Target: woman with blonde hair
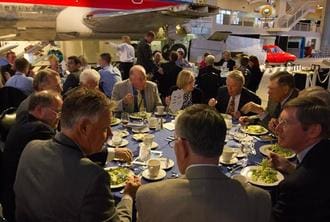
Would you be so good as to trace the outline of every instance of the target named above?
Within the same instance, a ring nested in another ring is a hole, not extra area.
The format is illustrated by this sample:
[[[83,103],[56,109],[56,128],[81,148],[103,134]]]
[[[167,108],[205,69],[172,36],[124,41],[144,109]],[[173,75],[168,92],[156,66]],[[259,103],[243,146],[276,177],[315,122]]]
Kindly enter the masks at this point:
[[[181,108],[182,109],[184,109],[194,104],[197,104],[202,103],[203,96],[201,90],[195,87],[195,78],[194,73],[188,70],[182,70],[178,75],[176,83],[176,86],[172,87],[171,92],[171,93],[176,90],[181,89],[179,90],[183,90],[183,104]],[[169,105],[170,103],[171,97],[169,96],[167,97],[166,98],[166,104]]]
[[[48,56],[48,60],[50,64],[49,69],[53,70],[58,73],[59,73],[62,78],[64,75],[61,65],[59,62],[59,59],[53,54],[52,54]]]

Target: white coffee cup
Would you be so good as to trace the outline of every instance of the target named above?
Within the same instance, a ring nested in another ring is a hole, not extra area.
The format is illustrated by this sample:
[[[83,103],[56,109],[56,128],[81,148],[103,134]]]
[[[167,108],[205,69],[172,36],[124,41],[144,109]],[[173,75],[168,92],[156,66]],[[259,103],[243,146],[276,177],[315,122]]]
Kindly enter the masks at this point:
[[[158,115],[163,115],[165,107],[163,106],[156,106],[156,110]]]
[[[112,144],[115,146],[120,146],[122,142],[122,137],[120,133],[121,132],[113,132],[112,140]]]
[[[229,148],[226,148],[226,146],[223,150],[221,157],[223,161],[223,162],[227,162],[229,163],[232,159],[236,157],[237,154],[236,153],[233,149]]]
[[[158,119],[155,117],[150,117],[148,121],[149,123],[149,128],[156,128],[158,123]]]
[[[148,147],[150,148],[152,145],[154,139],[154,135],[150,134],[145,134],[147,135],[144,135],[143,139],[143,143]]]
[[[149,174],[150,177],[157,177],[159,173],[161,164],[160,160],[156,159],[150,159],[147,163]]]

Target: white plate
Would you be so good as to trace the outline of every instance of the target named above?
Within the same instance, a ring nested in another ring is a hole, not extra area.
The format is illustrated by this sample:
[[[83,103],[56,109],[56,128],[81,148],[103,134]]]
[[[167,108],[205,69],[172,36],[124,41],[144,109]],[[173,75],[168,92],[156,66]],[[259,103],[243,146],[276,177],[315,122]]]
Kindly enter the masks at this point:
[[[133,115],[137,113],[134,113],[129,116],[129,117],[134,120],[140,120],[145,118],[138,116]],[[147,119],[153,114],[150,113],[146,113],[145,119]]]
[[[249,125],[246,127],[241,127],[241,131],[248,134],[253,135],[263,135],[269,132],[268,131],[268,130],[262,126],[258,125]],[[263,127],[262,132],[254,132],[248,129],[252,127],[259,127],[257,128],[262,127],[262,129]]]
[[[119,146],[119,147],[123,147],[128,145],[129,143],[129,141],[125,139],[122,139],[122,141],[120,145]],[[112,147],[116,147],[115,146],[112,142],[113,141],[109,139],[107,142],[108,145]]]
[[[121,188],[125,186],[126,184],[126,180],[125,182],[115,185],[110,184],[110,188],[112,189]],[[108,167],[103,169],[106,171],[109,171],[111,169],[116,169],[121,167]],[[134,174],[134,172],[129,169],[128,168],[128,172],[127,176],[133,176]],[[109,175],[111,178],[110,174]]]
[[[114,121],[111,121],[111,124],[109,125],[113,126],[117,125],[121,123],[121,120],[118,118],[113,118]]]
[[[132,137],[134,140],[139,141],[143,141],[144,136],[148,134],[144,133],[135,133],[137,134],[133,134]]]
[[[146,179],[154,181],[159,180],[160,180],[166,177],[166,171],[165,171],[162,169],[160,169],[158,176],[154,177],[150,177],[149,174],[149,170],[147,169],[142,172],[142,176]]]
[[[158,145],[157,143],[153,141],[151,146],[150,149],[155,149],[159,146]],[[139,147],[140,146],[144,143],[142,142],[143,143],[139,143]]]
[[[165,157],[161,158],[157,158],[161,161],[161,169],[166,170],[167,170],[173,167],[174,165],[174,161],[172,159],[168,159],[168,164],[167,162],[167,158],[163,158]]]
[[[132,129],[133,134],[134,133],[147,133],[151,130],[147,127],[143,127],[145,128],[134,129],[136,128]]]
[[[232,165],[237,163],[238,161],[239,160],[235,157],[230,160],[230,162],[225,162],[222,158],[222,156],[220,156],[219,161],[221,164],[228,165]]]
[[[163,112],[163,114],[159,114],[158,112],[153,113],[157,116],[166,116],[167,114],[167,112]]]
[[[130,133],[126,130],[116,130],[112,132],[113,134],[117,132],[120,133],[121,137],[123,137],[123,138],[128,136],[129,134]]]
[[[256,185],[261,186],[269,187],[276,186],[284,179],[284,177],[278,170],[277,173],[277,179],[279,180],[273,183],[267,183],[260,181],[254,181],[252,178],[252,170],[258,169],[261,166],[249,166],[244,168],[243,168],[240,173],[242,175],[246,177],[248,181],[249,182]]]
[[[269,157],[270,150],[269,149],[274,145],[272,144],[266,144],[268,145],[264,145],[259,148],[260,153],[261,153],[266,156]],[[297,155],[294,153],[291,155],[284,158],[289,159],[296,157],[295,156]]]

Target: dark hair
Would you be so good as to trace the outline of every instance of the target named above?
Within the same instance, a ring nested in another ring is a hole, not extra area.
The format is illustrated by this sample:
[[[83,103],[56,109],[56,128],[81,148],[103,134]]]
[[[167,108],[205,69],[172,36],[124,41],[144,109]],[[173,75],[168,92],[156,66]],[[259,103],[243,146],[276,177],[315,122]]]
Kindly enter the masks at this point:
[[[240,59],[240,64],[243,66],[247,66],[249,61],[249,58],[245,56],[242,56]]]
[[[43,84],[47,84],[50,78],[58,76],[59,78],[60,76],[58,72],[48,69],[44,69],[44,70],[39,71],[35,76],[33,80],[33,87],[36,91],[40,90],[40,85]]]
[[[109,65],[110,63],[112,58],[111,57],[110,53],[102,53],[100,56],[102,60],[106,61]]]
[[[113,108],[113,104],[103,93],[98,90],[93,89],[89,89],[82,87],[78,87],[72,90],[65,99],[63,105],[62,109],[61,122],[61,126],[64,128],[72,128],[78,119],[82,117],[88,117],[94,119],[100,115],[100,114],[106,110],[110,110]],[[109,118],[108,116],[103,118]]]
[[[15,66],[16,70],[20,72],[24,72],[29,68],[30,64],[25,58],[19,58],[15,60]]]
[[[155,34],[153,31],[148,31],[146,34],[147,37],[150,37],[155,38],[156,35]]]
[[[208,52],[206,52],[203,54],[204,58],[208,56],[209,55],[211,54]]]
[[[178,58],[178,53],[175,51],[171,51],[169,56],[169,60],[173,62],[175,62]]]
[[[183,113],[178,116],[176,122],[176,127],[178,135],[188,141],[191,147],[193,152],[199,155],[206,157],[214,157],[219,156],[222,152],[224,144],[226,133],[226,125],[224,120],[220,113],[218,113],[215,109],[208,106],[204,104],[195,104],[185,109]]]
[[[273,80],[277,80],[278,84],[281,86],[287,86],[292,89],[295,88],[295,81],[293,75],[292,75],[286,71],[280,71],[271,75],[270,78],[271,82]]]
[[[9,55],[14,54],[16,56],[15,52],[11,51],[8,51],[6,54],[6,58],[10,57],[9,56]]]
[[[253,64],[253,67],[257,67],[260,68],[260,66],[258,58],[255,56],[250,56],[249,58],[249,62],[250,60]]]
[[[43,90],[43,91],[33,93],[29,101],[28,107],[28,111],[33,111],[37,106],[46,107],[50,107],[53,103],[55,101],[56,97],[60,97],[61,96],[57,93],[52,91]]]
[[[298,120],[302,125],[304,129],[307,129],[309,125],[316,124],[320,124],[322,129],[320,137],[326,139],[330,137],[330,109],[325,102],[318,98],[314,97],[307,96],[305,97],[298,97],[291,100],[285,104],[284,109],[291,108],[297,108],[296,116]]]
[[[81,66],[81,59],[80,61],[79,57],[75,56],[71,56],[67,58],[69,59],[67,60],[73,60],[76,65],[80,64]]]

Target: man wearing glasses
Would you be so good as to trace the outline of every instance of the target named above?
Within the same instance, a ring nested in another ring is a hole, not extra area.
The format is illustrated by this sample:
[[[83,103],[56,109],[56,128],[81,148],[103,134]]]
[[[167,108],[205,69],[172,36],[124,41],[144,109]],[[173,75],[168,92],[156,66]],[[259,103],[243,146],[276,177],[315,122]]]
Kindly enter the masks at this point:
[[[62,100],[59,93],[52,91],[40,91],[31,95],[28,107],[28,113],[25,113],[11,129],[6,140],[1,169],[1,177],[2,175],[0,193],[4,216],[9,221],[15,221],[15,198],[13,189],[18,163],[21,155],[27,143],[33,140],[38,140],[36,139],[44,140],[52,138],[55,134],[55,130],[57,126],[60,116],[60,111],[62,107]]]
[[[143,222],[155,221],[159,222],[176,221],[186,221],[195,222],[206,221],[210,222],[215,221],[225,221],[238,222],[245,221],[262,222],[269,221],[270,213],[270,198],[268,193],[258,188],[252,186],[246,183],[241,183],[235,180],[229,178],[223,174],[218,166],[219,158],[223,149],[226,132],[226,126],[224,120],[221,115],[211,108],[206,105],[192,105],[184,110],[184,112],[177,117],[175,128],[175,134],[174,149],[176,156],[178,167],[182,176],[177,179],[170,179],[156,183],[152,183],[141,186],[137,193],[136,202],[139,220]]]

